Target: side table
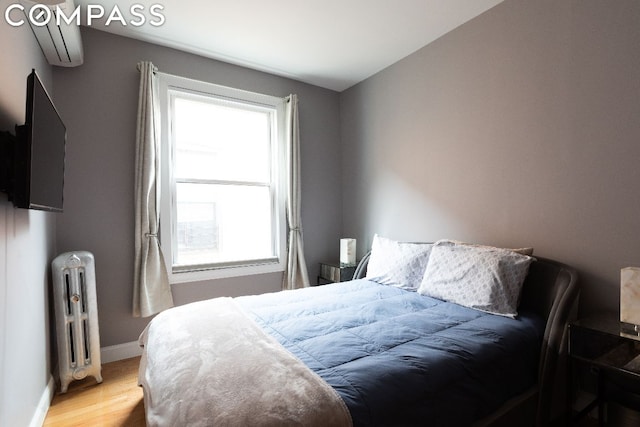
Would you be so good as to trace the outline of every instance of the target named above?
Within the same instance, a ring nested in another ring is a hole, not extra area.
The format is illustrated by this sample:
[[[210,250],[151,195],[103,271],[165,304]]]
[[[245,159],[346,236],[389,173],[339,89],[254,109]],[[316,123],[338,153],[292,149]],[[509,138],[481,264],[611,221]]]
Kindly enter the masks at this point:
[[[627,408],[640,411],[640,337],[637,332],[632,333],[621,330],[619,320],[615,314],[609,314],[582,319],[569,324],[569,385],[571,393],[576,362],[581,362],[587,364],[592,372],[597,372],[597,385],[596,398],[577,414],[573,421],[577,421],[597,406],[599,425],[604,425],[605,419],[605,403],[610,402],[615,402]]]
[[[341,282],[351,280],[355,272],[356,265],[344,265],[338,262],[320,262],[320,273],[317,279],[317,284],[319,285],[337,282]]]

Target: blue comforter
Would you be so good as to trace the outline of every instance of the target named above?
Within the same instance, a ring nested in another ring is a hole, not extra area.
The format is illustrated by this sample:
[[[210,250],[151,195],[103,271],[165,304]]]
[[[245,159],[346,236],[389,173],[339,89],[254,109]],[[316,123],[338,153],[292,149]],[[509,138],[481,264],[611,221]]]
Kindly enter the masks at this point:
[[[532,386],[536,381],[540,346],[545,324],[539,317],[525,312],[515,319],[489,314],[366,280],[356,280],[300,290],[235,298],[242,308],[265,330],[319,375],[339,393],[348,407],[355,426],[399,425],[464,426],[489,414],[508,399]]]

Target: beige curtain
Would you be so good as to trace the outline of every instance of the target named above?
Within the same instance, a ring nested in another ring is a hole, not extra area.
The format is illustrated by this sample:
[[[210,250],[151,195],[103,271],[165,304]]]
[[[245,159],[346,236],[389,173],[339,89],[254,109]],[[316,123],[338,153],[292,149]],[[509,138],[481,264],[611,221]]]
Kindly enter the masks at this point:
[[[302,227],[300,209],[301,200],[300,177],[300,146],[298,112],[298,102],[297,95],[293,94],[288,97],[286,108],[286,153],[288,173],[287,180],[287,196],[286,209],[289,232],[288,241],[287,263],[283,280],[283,289],[293,289],[310,286],[304,253]]]
[[[151,62],[141,62],[137,64],[140,72],[140,81],[136,141],[135,186],[135,251],[133,313],[134,317],[147,317],[173,306],[173,299],[165,265],[158,238],[159,224],[160,194],[160,139],[159,112],[155,68]]]

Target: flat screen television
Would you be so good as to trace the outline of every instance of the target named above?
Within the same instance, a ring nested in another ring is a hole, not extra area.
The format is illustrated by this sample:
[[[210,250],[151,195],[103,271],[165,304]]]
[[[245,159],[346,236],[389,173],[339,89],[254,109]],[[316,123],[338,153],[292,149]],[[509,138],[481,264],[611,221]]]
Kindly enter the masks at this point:
[[[9,197],[16,207],[57,212],[63,212],[63,199],[66,128],[52,100],[36,72],[33,69],[27,80],[27,92],[25,125],[16,126],[16,137],[13,149],[13,178],[10,186]]]

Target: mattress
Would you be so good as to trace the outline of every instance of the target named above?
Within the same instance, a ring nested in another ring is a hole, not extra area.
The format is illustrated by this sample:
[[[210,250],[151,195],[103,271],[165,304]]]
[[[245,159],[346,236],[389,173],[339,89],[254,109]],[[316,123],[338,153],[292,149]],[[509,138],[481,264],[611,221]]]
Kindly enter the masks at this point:
[[[349,409],[354,425],[426,425],[435,426],[468,425],[489,414],[510,398],[525,391],[536,383],[540,350],[545,325],[544,320],[532,313],[523,311],[514,319],[482,312],[417,294],[412,292],[362,279],[291,291],[234,298],[238,304],[263,330],[274,338],[337,391]]]

